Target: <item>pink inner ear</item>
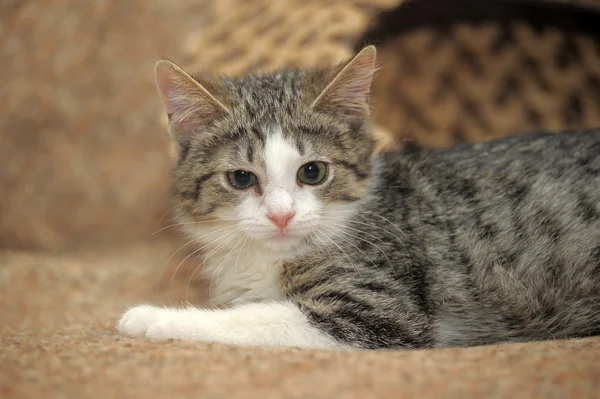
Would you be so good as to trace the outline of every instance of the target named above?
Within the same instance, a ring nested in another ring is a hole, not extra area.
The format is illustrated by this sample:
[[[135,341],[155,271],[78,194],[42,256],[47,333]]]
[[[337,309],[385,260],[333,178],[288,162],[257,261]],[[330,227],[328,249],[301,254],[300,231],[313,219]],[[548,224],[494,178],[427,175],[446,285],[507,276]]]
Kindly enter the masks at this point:
[[[368,112],[368,97],[372,80],[375,70],[375,53],[374,49],[365,49],[354,58],[334,79],[321,95],[316,102],[319,107],[332,111],[348,115],[363,115]]]
[[[169,114],[175,114],[184,111],[185,108],[189,107],[189,100],[184,92],[191,90],[185,87],[190,85],[179,75],[184,72],[177,71],[172,66],[163,64],[162,63],[157,65],[155,75],[156,73],[156,81],[160,96],[166,111]]]
[[[177,137],[185,141],[189,140],[189,136],[200,130],[213,120],[227,111],[215,98],[190,76],[170,62],[160,60],[155,69],[157,87],[164,107],[168,115]]]

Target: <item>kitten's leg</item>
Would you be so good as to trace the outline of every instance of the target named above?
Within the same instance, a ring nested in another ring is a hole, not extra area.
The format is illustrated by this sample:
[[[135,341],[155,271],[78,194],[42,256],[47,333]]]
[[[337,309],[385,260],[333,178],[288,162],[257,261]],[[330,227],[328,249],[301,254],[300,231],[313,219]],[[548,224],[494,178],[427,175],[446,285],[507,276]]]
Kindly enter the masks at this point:
[[[157,339],[172,339],[192,340],[254,346],[321,348],[327,349],[350,348],[315,327],[293,302],[281,302],[244,304],[230,309],[212,310],[193,308],[165,308],[143,305],[128,310],[119,321],[118,331],[131,336],[144,336]]]

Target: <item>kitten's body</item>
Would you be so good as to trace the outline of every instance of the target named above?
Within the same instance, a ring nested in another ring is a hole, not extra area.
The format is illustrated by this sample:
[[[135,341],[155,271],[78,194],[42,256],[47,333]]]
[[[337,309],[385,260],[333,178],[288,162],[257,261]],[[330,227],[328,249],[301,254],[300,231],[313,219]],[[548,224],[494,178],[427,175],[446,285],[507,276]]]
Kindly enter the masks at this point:
[[[378,176],[370,195],[348,225],[361,230],[360,237],[347,237],[338,244],[349,254],[360,273],[345,269],[348,261],[340,257],[337,265],[328,265],[326,251],[297,261],[302,267],[288,266],[288,294],[303,302],[320,295],[332,301],[338,294],[348,300],[329,307],[326,320],[320,319],[328,332],[338,338],[354,336],[353,343],[363,347],[410,347],[484,344],[493,342],[573,337],[600,334],[600,156],[600,131],[559,134],[535,134],[443,150],[417,150],[386,154],[377,158]],[[318,276],[336,275],[341,284],[310,285]],[[347,323],[335,316],[351,306],[355,322]],[[294,282],[304,273],[311,274],[308,285]],[[365,322],[365,328],[357,329],[352,326]]]
[[[218,92],[219,102],[195,91],[194,102],[182,96],[181,86],[174,92],[159,82],[168,112],[175,115],[182,151],[175,184],[188,233],[206,243],[208,270],[213,272],[211,294],[215,303],[226,309],[165,309],[143,306],[128,310],[118,327],[129,335],[203,340],[238,344],[335,348],[409,348],[476,345],[499,342],[600,335],[600,131],[529,135],[441,150],[408,150],[374,156],[363,107],[370,77],[363,72],[373,66],[374,51],[367,50],[337,75],[289,73],[229,82]],[[299,184],[296,175],[311,159],[328,163],[328,176],[317,185]],[[229,187],[224,172],[238,169],[252,170],[260,184],[240,191]],[[274,228],[267,219],[292,209],[290,225]],[[203,116],[194,122],[192,112],[200,112]],[[200,121],[202,129],[189,129]]]

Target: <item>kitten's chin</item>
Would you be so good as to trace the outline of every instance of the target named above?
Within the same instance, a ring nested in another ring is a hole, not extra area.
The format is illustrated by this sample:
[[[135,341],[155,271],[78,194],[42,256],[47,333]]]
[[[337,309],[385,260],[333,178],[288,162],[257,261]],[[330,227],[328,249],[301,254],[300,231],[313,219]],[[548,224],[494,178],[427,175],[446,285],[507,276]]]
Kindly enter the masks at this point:
[[[280,255],[284,257],[296,255],[302,252],[306,247],[304,237],[279,235],[262,239],[259,242],[264,249],[276,255]]]

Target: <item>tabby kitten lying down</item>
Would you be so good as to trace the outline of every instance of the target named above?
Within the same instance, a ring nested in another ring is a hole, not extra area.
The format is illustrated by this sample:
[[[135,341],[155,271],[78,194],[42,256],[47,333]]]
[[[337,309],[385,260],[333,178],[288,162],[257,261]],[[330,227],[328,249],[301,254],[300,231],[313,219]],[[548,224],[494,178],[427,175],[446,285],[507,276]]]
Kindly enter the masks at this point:
[[[160,61],[155,69],[158,88],[170,120],[170,130],[180,144],[180,159],[174,174],[180,221],[189,235],[203,246],[208,258],[206,267],[213,272],[213,309],[137,306],[126,311],[117,328],[126,335],[218,342],[234,344],[318,348],[414,348],[479,345],[501,342],[591,336],[600,332],[600,131],[556,134],[534,134],[442,150],[414,149],[374,156],[369,127],[368,94],[375,67],[375,48],[367,47],[347,63],[331,70],[296,71],[209,82],[197,81],[169,61]]]

